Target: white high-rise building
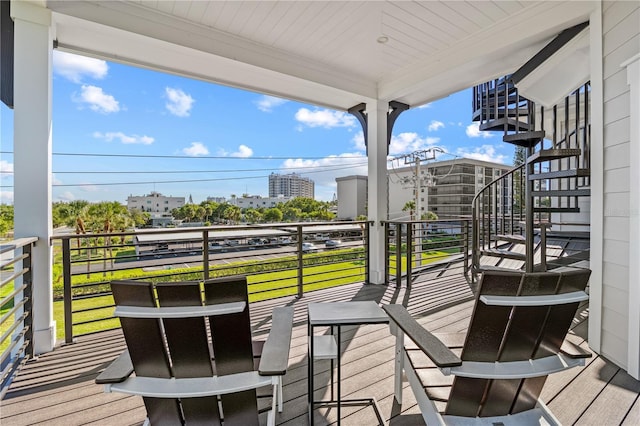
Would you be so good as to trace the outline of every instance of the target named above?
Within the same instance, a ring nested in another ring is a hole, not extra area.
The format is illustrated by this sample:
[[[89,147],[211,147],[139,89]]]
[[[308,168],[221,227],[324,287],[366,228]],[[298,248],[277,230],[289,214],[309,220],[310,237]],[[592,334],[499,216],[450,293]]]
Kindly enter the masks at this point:
[[[295,197],[304,197],[314,199],[314,181],[310,179],[294,173],[283,175],[271,173],[269,177],[269,197],[277,197],[281,196],[294,198]]]

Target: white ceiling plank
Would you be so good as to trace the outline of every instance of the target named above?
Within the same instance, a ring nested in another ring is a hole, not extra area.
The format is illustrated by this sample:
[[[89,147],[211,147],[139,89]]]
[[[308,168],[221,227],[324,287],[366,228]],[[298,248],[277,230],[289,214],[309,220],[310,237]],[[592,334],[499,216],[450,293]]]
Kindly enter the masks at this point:
[[[176,16],[183,19],[188,19],[188,15],[191,8],[194,5],[194,1],[173,1],[173,7],[171,13]]]
[[[487,16],[485,14],[479,13],[477,8],[473,6],[474,1],[447,1],[446,4],[459,13],[463,15],[468,19],[474,22],[481,28],[485,28],[495,23]]]
[[[504,19],[509,15],[505,11],[496,5],[496,2],[492,1],[481,1],[477,1],[470,3],[483,14],[488,17],[494,22]]]
[[[459,39],[470,34],[463,29],[443,18],[435,14],[428,8],[424,7],[421,3],[411,2],[402,2],[400,3],[393,3],[396,7],[396,11],[401,11],[402,15],[398,13],[398,18],[403,19],[408,25],[412,25],[418,31],[428,34],[433,37],[440,36],[446,44],[451,44],[450,41]]]
[[[156,3],[155,8],[160,11],[169,14],[173,14],[173,10],[175,1],[173,1],[164,0]]]
[[[479,25],[466,17],[464,14],[461,14],[448,6],[447,2],[432,1],[434,2],[426,2],[420,3],[421,6],[432,11],[436,15],[441,17],[451,24],[459,27],[468,33],[471,33],[480,29]]]
[[[521,2],[517,1],[497,1],[495,4],[509,15],[516,13],[521,10],[524,6]],[[530,4],[533,0],[527,0]]]
[[[210,5],[212,9],[215,7],[208,2],[196,1],[189,1],[189,8],[187,14],[185,18],[190,21],[195,22],[199,24],[203,24],[203,18]]]
[[[274,2],[268,18],[257,25],[255,32],[266,45],[273,46],[274,36],[274,30],[284,25],[282,21],[286,15],[290,10],[289,5],[285,2]]]
[[[277,3],[273,2],[258,2],[257,6],[249,17],[245,21],[243,28],[239,34],[250,39],[257,40],[264,43],[262,35],[259,31],[260,26],[265,22],[271,22],[271,14]]]

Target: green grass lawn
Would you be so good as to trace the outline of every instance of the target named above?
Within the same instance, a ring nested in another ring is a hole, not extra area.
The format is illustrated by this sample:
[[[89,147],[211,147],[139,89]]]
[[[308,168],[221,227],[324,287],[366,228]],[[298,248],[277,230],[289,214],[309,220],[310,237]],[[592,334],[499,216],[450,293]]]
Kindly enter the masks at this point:
[[[73,310],[74,326],[74,335],[80,335],[119,327],[119,320],[112,318],[113,310],[113,300],[111,295],[96,296],[88,298],[81,298],[74,294]],[[304,267],[303,291],[306,292],[363,281],[365,277],[365,271],[364,262],[357,260],[326,264],[322,264]],[[250,302],[254,302],[297,294],[297,270],[263,272],[248,275],[249,293]],[[136,269],[134,270],[108,272],[105,277],[96,278],[96,280],[129,279],[139,276],[151,279],[153,274]],[[57,324],[57,339],[64,339],[64,305],[62,300],[56,300],[54,304],[54,319]],[[439,251],[431,251],[422,253],[422,265],[437,261],[449,255],[448,250]],[[156,275],[171,272],[191,272],[195,274],[202,274],[202,268],[195,268],[158,271]],[[401,259],[402,270],[406,270],[406,256]],[[6,306],[0,309],[0,316],[10,308]],[[396,263],[395,256],[391,256],[391,263],[394,267]],[[10,290],[3,289],[2,293],[8,294]],[[243,267],[246,263],[238,262]],[[86,281],[84,274],[81,281]],[[212,269],[213,277],[216,269]]]

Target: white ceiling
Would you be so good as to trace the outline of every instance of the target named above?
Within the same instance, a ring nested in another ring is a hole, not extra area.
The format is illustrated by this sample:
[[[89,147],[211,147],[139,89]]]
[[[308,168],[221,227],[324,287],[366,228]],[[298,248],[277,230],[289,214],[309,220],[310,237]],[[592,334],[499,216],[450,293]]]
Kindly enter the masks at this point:
[[[54,12],[55,36],[61,49],[164,71],[343,110],[373,99],[395,100],[416,106],[515,70],[562,30],[588,19],[593,3],[587,1],[288,1],[138,1],[49,1],[45,4]],[[376,39],[386,36],[389,42],[381,44]]]

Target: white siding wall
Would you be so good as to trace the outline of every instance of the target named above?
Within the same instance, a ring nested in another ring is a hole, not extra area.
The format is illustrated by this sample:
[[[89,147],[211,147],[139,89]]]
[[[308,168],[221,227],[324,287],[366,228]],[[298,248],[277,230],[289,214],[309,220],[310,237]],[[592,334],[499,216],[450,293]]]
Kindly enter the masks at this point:
[[[603,220],[602,299],[600,349],[600,353],[625,368],[628,364],[627,350],[629,322],[629,238],[630,150],[630,100],[626,69],[619,66],[625,61],[631,58],[640,51],[640,2],[634,1],[603,2],[602,32],[603,36],[603,123],[604,127],[603,150],[604,185]]]

